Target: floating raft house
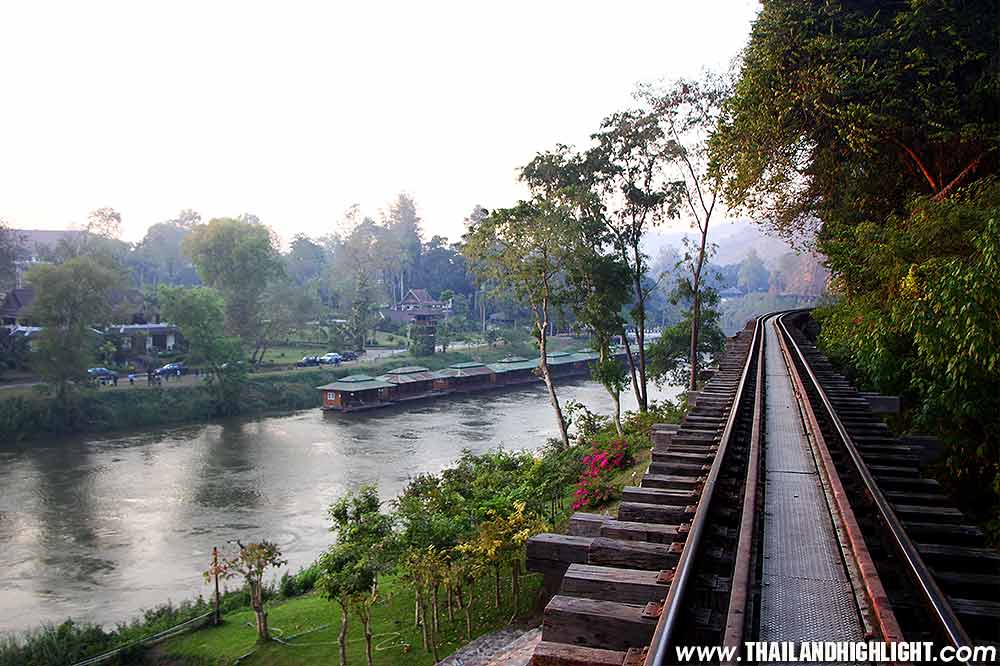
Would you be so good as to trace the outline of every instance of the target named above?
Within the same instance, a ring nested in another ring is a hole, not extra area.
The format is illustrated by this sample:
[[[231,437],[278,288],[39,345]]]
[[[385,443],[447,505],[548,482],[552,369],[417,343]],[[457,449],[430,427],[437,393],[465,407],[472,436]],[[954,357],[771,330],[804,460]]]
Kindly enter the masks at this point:
[[[352,374],[331,383],[316,388],[323,392],[323,410],[354,411],[379,407],[391,404],[394,384],[362,374]]]

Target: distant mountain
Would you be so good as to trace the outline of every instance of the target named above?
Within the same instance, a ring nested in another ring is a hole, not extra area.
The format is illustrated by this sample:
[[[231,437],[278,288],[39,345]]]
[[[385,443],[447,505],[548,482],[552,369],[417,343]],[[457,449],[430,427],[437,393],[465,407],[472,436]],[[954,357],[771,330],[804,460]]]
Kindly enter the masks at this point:
[[[720,224],[709,231],[709,242],[717,245],[716,252],[712,259],[712,263],[719,265],[735,264],[741,262],[753,249],[769,268],[775,268],[780,257],[795,250],[782,239],[765,234],[760,227],[747,220],[739,220],[735,222]],[[697,231],[667,231],[657,230],[648,235],[645,245],[647,253],[654,257],[658,255],[661,249],[670,246],[680,249],[686,236],[694,241],[697,237]]]

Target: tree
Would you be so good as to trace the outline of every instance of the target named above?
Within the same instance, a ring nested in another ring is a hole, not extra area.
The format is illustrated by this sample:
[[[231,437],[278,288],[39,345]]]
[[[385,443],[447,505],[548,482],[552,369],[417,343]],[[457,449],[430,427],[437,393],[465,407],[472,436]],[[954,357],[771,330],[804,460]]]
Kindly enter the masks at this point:
[[[567,428],[547,361],[547,343],[554,311],[561,306],[569,292],[563,274],[577,248],[576,238],[581,229],[568,206],[537,195],[530,201],[521,201],[512,208],[495,210],[486,218],[472,225],[465,237],[464,251],[478,276],[494,285],[494,289],[510,289],[522,303],[529,305],[534,316],[534,334],[538,342],[540,374],[546,385],[564,446],[569,447]]]
[[[291,243],[289,251],[285,256],[286,273],[296,284],[301,286],[319,279],[326,271],[329,261],[328,253],[326,249],[303,234],[296,234]]]
[[[678,284],[671,297],[674,302],[686,304],[684,317],[681,321],[665,329],[649,349],[650,369],[650,377],[658,383],[668,382],[682,384],[690,376],[686,365],[690,362],[691,319],[693,310],[689,305],[693,299],[690,282],[684,281]],[[721,314],[717,308],[719,300],[716,291],[710,287],[702,287],[702,305],[698,335],[698,357],[707,355],[713,358],[725,349],[725,336],[719,324]]]
[[[640,410],[644,413],[648,406],[645,334],[649,288],[645,281],[649,271],[648,257],[642,251],[642,241],[647,231],[664,220],[677,216],[678,198],[677,186],[666,173],[667,152],[671,144],[658,118],[647,109],[633,109],[613,114],[603,121],[600,130],[592,136],[595,144],[587,153],[582,163],[588,181],[603,203],[605,224],[612,247],[629,270],[633,301],[631,313],[636,332],[636,364],[626,331],[622,330],[633,388]]]
[[[265,572],[270,568],[279,568],[287,564],[287,560],[283,559],[281,551],[277,544],[264,540],[258,543],[252,542],[245,545],[237,539],[238,553],[230,557],[221,559],[218,564],[205,572],[206,581],[216,575],[226,579],[241,577],[249,590],[251,605],[256,617],[256,628],[259,641],[269,641],[270,637],[263,597],[264,579]]]
[[[150,281],[154,286],[163,283],[172,285],[183,284],[188,285],[197,284],[197,275],[188,257],[183,253],[183,242],[200,223],[200,217],[195,211],[185,210],[180,212],[176,218],[150,226],[140,244],[135,248],[131,262],[137,269],[140,285]]]
[[[0,219],[0,293],[5,293],[7,288],[15,285],[17,275],[16,264],[22,245],[22,239],[17,232],[9,227],[4,220]]]
[[[158,292],[158,298],[164,318],[178,326],[187,341],[190,349],[189,361],[202,364],[206,367],[208,385],[214,396],[216,412],[221,415],[236,414],[240,408],[240,399],[246,378],[240,339],[224,334],[224,301],[219,291],[206,287],[185,288],[161,286]]]
[[[679,80],[663,92],[647,86],[639,94],[646,100],[668,140],[665,156],[678,174],[673,188],[680,195],[682,216],[687,218],[699,232],[698,242],[688,246],[685,261],[689,272],[691,303],[689,361],[690,365],[689,390],[696,390],[699,365],[699,343],[704,271],[710,249],[707,239],[721,184],[715,171],[711,170],[708,155],[708,141],[719,120],[722,104],[728,92],[726,82],[721,77],[708,73],[699,81]]]
[[[996,73],[996,45],[1000,39],[1000,9],[996,3],[968,3],[951,0],[929,3],[803,3],[792,0],[773,0],[763,5],[742,57],[738,79],[711,144],[715,170],[723,182],[727,205],[766,220],[781,234],[798,239],[815,233],[815,247],[825,255],[840,302],[820,312],[820,345],[834,359],[851,367],[858,386],[903,396],[913,405],[917,423],[948,442],[945,482],[961,493],[992,486],[992,497],[976,497],[968,506],[996,517],[1000,483],[996,482],[998,414],[995,404],[997,373],[987,349],[996,327],[995,292],[981,282],[992,251],[984,238],[1000,206],[1000,117],[995,110],[1000,86]]]
[[[251,362],[258,363],[260,359],[259,333],[261,325],[265,291],[274,280],[283,277],[284,271],[276,241],[269,229],[258,222],[243,219],[219,218],[195,228],[183,243],[184,250],[193,261],[203,282],[219,291],[225,299],[225,331],[229,335],[238,337],[252,352]]]
[[[37,296],[31,307],[31,317],[43,328],[37,344],[37,366],[44,379],[51,384],[56,384],[59,399],[66,399],[71,382],[86,378],[86,369],[92,364],[98,334],[92,327],[106,325],[111,314],[109,292],[120,284],[120,275],[115,271],[86,256],[71,258],[63,264],[46,264],[34,266],[27,275],[27,280],[35,289]]]
[[[784,236],[810,235],[822,221],[821,244],[831,225],[851,225],[904,212],[913,194],[943,199],[972,180],[996,173],[1000,162],[1000,117],[996,112],[997,82],[995,56],[1000,30],[1000,11],[995,3],[970,4],[954,1],[892,4],[814,3],[779,0],[767,3],[758,16],[741,59],[739,77],[712,142],[713,159],[730,207],[756,214]]]
[[[327,599],[337,603],[341,610],[340,628],[338,636],[340,666],[347,666],[347,637],[349,621],[349,611],[370,596],[375,583],[375,573],[371,568],[367,567],[357,548],[346,544],[334,544],[323,553],[318,560],[320,576],[317,582],[317,587]]]
[[[352,597],[354,610],[363,623],[368,666],[373,666],[373,649],[372,642],[371,609],[378,598],[378,577],[389,570],[394,561],[394,548],[392,526],[392,517],[381,512],[381,502],[375,486],[363,486],[356,492],[340,499],[330,507],[328,513],[333,523],[332,530],[337,534],[337,544],[347,549],[355,570],[356,582],[370,578],[371,584],[368,594],[357,594]]]
[[[757,254],[755,250],[751,249],[749,253],[740,264],[737,280],[737,286],[745,292],[748,293],[767,290],[770,278],[770,274],[763,262]]]
[[[614,356],[611,349],[612,339],[623,331],[625,322],[621,312],[630,301],[629,276],[629,267],[617,255],[603,255],[593,250],[576,255],[567,272],[569,284],[575,293],[570,299],[578,321],[590,332],[592,337],[591,346],[600,356],[591,369],[592,377],[603,385],[611,397],[614,405],[613,420],[619,436],[624,436],[621,420],[621,392],[627,388],[629,379],[622,365]]]

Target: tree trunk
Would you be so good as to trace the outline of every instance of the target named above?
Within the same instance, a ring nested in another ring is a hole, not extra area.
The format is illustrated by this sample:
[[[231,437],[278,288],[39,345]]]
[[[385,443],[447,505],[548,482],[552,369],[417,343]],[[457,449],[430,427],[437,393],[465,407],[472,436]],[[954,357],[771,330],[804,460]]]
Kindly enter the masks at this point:
[[[516,617],[519,611],[520,605],[520,584],[519,580],[520,576],[520,558],[518,557],[512,562],[512,594],[514,606],[514,616]]]
[[[641,249],[636,244],[633,248],[636,270],[634,277],[634,282],[636,294],[636,301],[635,312],[637,341],[639,361],[638,366],[640,392],[637,395],[638,405],[641,413],[645,413],[648,408],[646,366],[646,351],[644,345],[646,316],[645,307],[645,296],[641,280],[642,276]]]
[[[613,401],[614,407],[613,416],[613,420],[618,436],[623,437],[625,436],[621,420],[621,408],[620,393],[616,391],[609,391]]]
[[[341,603],[341,624],[338,636],[339,654],[340,666],[347,666],[347,644],[348,622],[349,618],[348,607],[346,603]]]
[[[418,586],[416,590],[417,606],[419,613],[418,625],[420,626],[423,647],[426,651],[429,647],[428,630],[426,619],[426,613],[422,594]]]
[[[542,315],[537,324],[537,329],[540,333],[539,344],[539,353],[540,357],[539,364],[544,382],[547,388],[552,406],[556,415],[563,447],[568,449],[570,445],[567,426],[565,422],[554,384],[552,380],[547,360],[548,315],[546,302],[542,304]]]
[[[374,666],[373,649],[372,640],[373,636],[371,628],[371,621],[370,610],[364,613],[363,617],[365,644],[365,649],[367,662],[367,666]]]
[[[466,631],[466,636],[467,640],[471,640],[472,626],[472,620],[471,615],[474,604],[475,588],[475,579],[469,581],[469,591],[468,600],[463,605],[463,609],[465,617]],[[461,587],[459,591],[461,594]]]
[[[259,640],[265,642],[270,640],[269,631],[267,623],[267,613],[261,608],[259,609],[255,608],[256,620],[256,626]]]
[[[439,584],[435,583],[433,587],[432,604],[432,623],[433,635],[436,637],[439,631],[439,607],[438,598]]]
[[[498,563],[494,565],[495,573],[495,607],[500,609],[501,603],[501,593],[500,570],[500,564]]]
[[[629,343],[626,329],[622,329],[622,337],[629,369],[630,377],[634,393],[637,397],[637,402],[640,391],[637,375],[636,361],[632,354],[630,342]]]
[[[701,229],[701,236],[698,257],[695,267],[692,284],[693,288],[692,323],[690,349],[690,366],[689,390],[693,391],[697,390],[697,382],[699,361],[698,352],[698,346],[700,330],[700,307],[701,303],[700,294],[700,283],[705,257],[705,251],[708,229],[708,221],[707,216],[704,225]]]
[[[446,582],[447,608],[449,622],[454,622],[453,597],[453,586],[450,581]]]

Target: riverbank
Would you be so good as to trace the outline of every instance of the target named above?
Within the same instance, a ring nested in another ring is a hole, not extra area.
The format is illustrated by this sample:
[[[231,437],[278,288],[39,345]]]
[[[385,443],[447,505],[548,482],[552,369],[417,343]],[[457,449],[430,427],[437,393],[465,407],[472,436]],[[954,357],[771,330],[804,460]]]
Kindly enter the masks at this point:
[[[222,626],[208,628],[167,641],[153,650],[146,663],[176,666],[201,666],[228,664],[245,655],[239,662],[247,666],[303,666],[333,661],[340,627],[337,606],[313,591],[301,597],[288,599],[275,604],[269,612],[269,624],[281,631],[283,636],[297,636],[293,640],[260,645],[256,644],[252,610],[245,610],[229,615]],[[501,605],[493,602],[494,584],[491,577],[478,580],[474,597],[485,601],[473,611],[473,631],[466,637],[464,616],[456,607],[450,616],[442,599],[438,657],[444,659],[469,641],[511,625],[534,626],[540,623],[545,601],[542,595],[542,576],[529,573],[520,577],[521,601],[516,609],[512,604],[513,579],[509,574],[501,577]],[[436,661],[422,646],[421,629],[414,625],[414,592],[403,580],[393,575],[382,583],[382,597],[372,610],[376,649],[374,663],[378,666],[429,666]],[[632,421],[629,437],[637,447],[633,463],[610,474],[607,482],[612,491],[608,501],[598,506],[586,507],[588,511],[612,513],[621,489],[643,475],[650,461],[648,426],[654,419],[639,418]],[[364,639],[361,624],[352,618],[348,626],[348,664],[364,664]],[[555,519],[555,531],[565,531],[577,493],[577,482],[566,483]],[[664,420],[662,411],[657,420]]]
[[[284,631],[284,637],[326,624],[330,625],[301,638],[301,642],[318,642],[309,648],[290,648],[277,642],[248,663],[316,663],[319,654],[328,656],[336,651],[335,637],[338,620],[335,605],[313,594],[290,598],[311,586],[308,575],[301,574],[278,584],[272,603],[271,625]],[[63,625],[36,636],[31,642],[44,647],[34,652],[39,659],[23,660],[24,653],[15,653],[0,644],[0,666],[19,664],[75,663],[80,657],[100,651],[87,646],[108,647],[139,635],[147,635],[172,620],[180,621],[205,611],[205,605],[189,605],[184,609],[158,609],[148,613],[125,634],[107,633],[88,625]],[[254,645],[254,630],[243,623],[250,613],[243,606],[240,594],[236,593],[227,598],[225,626],[200,631],[165,643],[154,655],[171,661],[151,663],[189,664],[228,663],[245,652],[239,650]],[[383,594],[376,611],[375,633],[399,632],[413,648],[407,653],[399,643],[394,653],[387,644],[377,653],[376,664],[431,664],[427,653],[421,653],[419,632],[412,626],[413,597],[405,582],[395,575],[384,579]],[[569,464],[558,463],[555,470],[520,467],[531,476],[519,476],[519,483],[501,482],[502,487],[538,488],[539,479],[556,479],[562,498],[555,516],[550,515],[548,501],[541,500],[537,510],[562,525],[572,511],[572,503],[581,469],[580,461],[588,447],[576,447],[561,459]],[[473,635],[488,632],[507,623],[513,612],[510,599],[511,579],[507,568],[503,580],[503,604],[499,610],[493,606],[492,575],[480,581],[476,594]],[[648,422],[633,419],[631,440],[647,443],[637,448],[634,464],[616,471],[610,479],[615,488],[630,483],[635,475],[640,474],[648,460],[648,435],[639,434]],[[456,610],[454,623],[449,620],[442,594],[440,656],[446,655],[465,641],[464,617]],[[522,618],[533,618],[539,609],[534,605],[539,581],[530,576],[522,578],[522,598],[518,609]],[[485,451],[485,461],[496,455],[515,461],[520,454]],[[321,543],[329,543],[330,537],[320,521],[313,529],[322,532]],[[44,654],[62,654],[65,658],[46,661],[40,657]],[[360,627],[351,626],[352,641],[360,637]],[[146,620],[156,621],[146,633],[141,632]],[[467,465],[469,459],[463,455],[456,464],[460,466]],[[673,420],[680,412],[673,409],[666,417]],[[287,657],[304,657],[303,661],[282,661]],[[351,643],[351,650],[361,650],[361,643]],[[548,456],[534,459],[544,465]],[[254,530],[264,536],[274,532],[261,532]],[[651,420],[665,420],[662,415]]]
[[[53,397],[37,394],[0,396],[0,439],[16,441],[71,434],[107,433],[131,429],[214,421],[217,417],[212,395],[202,383],[165,383],[160,386],[111,389],[84,389],[76,395],[72,407],[63,404]],[[415,358],[409,354],[391,356],[377,362],[346,365],[333,368],[308,368],[279,372],[254,373],[250,375],[244,388],[240,414],[247,416],[317,407],[322,403],[321,393],[314,388],[354,372],[377,375],[399,367],[418,363],[435,371],[454,363],[473,361],[491,362],[510,355],[535,355],[532,350],[507,346],[479,351],[438,353],[430,357]],[[579,341],[564,340],[562,346],[580,345]]]

